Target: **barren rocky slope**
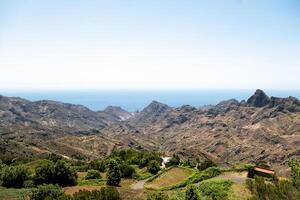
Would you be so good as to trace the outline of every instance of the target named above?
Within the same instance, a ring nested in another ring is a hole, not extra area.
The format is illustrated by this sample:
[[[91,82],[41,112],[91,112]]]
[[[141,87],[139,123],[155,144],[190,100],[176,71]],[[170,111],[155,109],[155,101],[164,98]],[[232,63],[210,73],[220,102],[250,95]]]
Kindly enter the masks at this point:
[[[4,155],[17,157],[21,155],[32,156],[48,154],[51,152],[79,159],[91,159],[100,157],[110,152],[115,148],[130,148],[158,150],[169,154],[176,153],[188,157],[207,157],[223,164],[231,164],[245,162],[265,161],[274,166],[284,166],[289,158],[300,157],[300,102],[294,97],[282,98],[268,97],[262,90],[258,90],[246,101],[238,101],[234,99],[223,101],[214,106],[198,108],[186,105],[179,108],[172,108],[164,104],[154,101],[146,108],[133,116],[129,113],[117,107],[110,107],[100,112],[94,112],[82,106],[77,106],[49,101],[31,102],[22,99],[1,97],[0,102],[0,123],[1,127],[0,152]]]

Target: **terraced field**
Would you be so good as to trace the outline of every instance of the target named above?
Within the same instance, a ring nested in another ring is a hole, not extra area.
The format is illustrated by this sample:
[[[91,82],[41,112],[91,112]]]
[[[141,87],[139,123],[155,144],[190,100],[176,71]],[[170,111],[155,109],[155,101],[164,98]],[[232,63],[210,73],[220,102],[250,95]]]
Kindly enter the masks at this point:
[[[159,189],[180,183],[187,179],[193,172],[193,170],[188,168],[176,167],[178,168],[173,168],[164,173],[160,175],[152,181],[145,184],[145,188],[150,189]]]

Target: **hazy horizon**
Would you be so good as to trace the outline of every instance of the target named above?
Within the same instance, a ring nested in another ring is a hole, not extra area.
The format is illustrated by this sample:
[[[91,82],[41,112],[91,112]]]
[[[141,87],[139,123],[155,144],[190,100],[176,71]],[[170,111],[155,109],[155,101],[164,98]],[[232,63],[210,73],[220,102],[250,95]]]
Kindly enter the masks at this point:
[[[80,105],[84,105],[90,109],[96,111],[104,110],[108,106],[119,106],[128,111],[133,112],[137,110],[141,110],[151,103],[153,100],[161,102],[173,107],[179,107],[183,105],[189,105],[197,107],[208,105],[215,105],[221,101],[234,98],[240,101],[243,100],[247,100],[255,91],[254,89],[242,90],[136,90],[130,89],[132,90],[82,90],[48,91],[6,91],[0,90],[0,95],[19,97],[33,101],[46,100],[51,100]],[[293,96],[300,99],[300,90],[272,90],[264,89],[265,93],[270,96],[283,97]]]

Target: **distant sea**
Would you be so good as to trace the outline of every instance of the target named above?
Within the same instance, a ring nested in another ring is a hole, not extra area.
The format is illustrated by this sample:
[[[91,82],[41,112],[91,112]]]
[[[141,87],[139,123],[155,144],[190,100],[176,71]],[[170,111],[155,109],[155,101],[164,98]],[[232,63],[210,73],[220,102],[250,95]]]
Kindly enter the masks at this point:
[[[141,110],[154,100],[161,102],[173,107],[179,107],[183,105],[191,105],[197,107],[208,105],[214,105],[223,100],[234,98],[238,100],[248,99],[256,90],[185,90],[187,91],[179,90],[110,90],[100,90],[76,91],[71,91],[0,91],[0,95],[19,97],[33,101],[42,100],[53,100],[68,103],[84,105],[92,110],[96,111],[105,109],[108,105],[119,106],[128,111],[133,112],[139,110]],[[292,96],[300,98],[300,90],[264,90],[268,96],[286,97]]]

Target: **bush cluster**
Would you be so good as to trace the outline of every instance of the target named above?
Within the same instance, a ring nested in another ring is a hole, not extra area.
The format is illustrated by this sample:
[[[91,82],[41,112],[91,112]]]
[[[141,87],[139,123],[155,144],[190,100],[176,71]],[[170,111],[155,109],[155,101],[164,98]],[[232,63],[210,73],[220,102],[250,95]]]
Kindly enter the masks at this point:
[[[11,167],[5,166],[1,171],[1,175],[2,185],[6,187],[10,187],[19,188],[23,187],[24,182],[29,179],[29,173],[27,169],[25,167],[21,166],[9,166]]]
[[[208,197],[215,200],[224,200],[228,199],[229,192],[233,183],[231,181],[227,180],[211,180],[202,182],[201,183],[199,186],[199,190],[201,191],[202,196]]]
[[[281,180],[275,179],[271,182],[265,178],[256,175],[254,179],[247,179],[246,184],[248,188],[251,192],[253,196],[251,200],[266,200],[270,199],[275,200],[296,200],[300,199],[300,191],[295,187],[294,186],[292,182],[287,180]]]
[[[30,194],[30,199],[33,200],[121,200],[120,194],[119,193],[116,188],[112,187],[104,187],[100,189],[100,191],[96,190],[92,191],[80,190],[82,191],[76,192],[73,196],[69,196],[65,194],[64,193],[62,189],[62,188],[57,185],[54,185],[51,184],[47,185],[41,185],[37,188],[32,190]]]
[[[64,187],[65,186],[71,186],[76,184],[77,176],[76,172],[73,170],[69,164],[62,160],[59,160],[55,162],[55,163],[51,161],[45,160],[45,161],[38,165],[35,170],[34,182],[36,185],[45,184],[57,184]]]
[[[95,179],[100,179],[101,177],[100,172],[96,170],[90,169],[92,170],[89,170],[88,169],[87,174],[85,178],[86,180]]]

